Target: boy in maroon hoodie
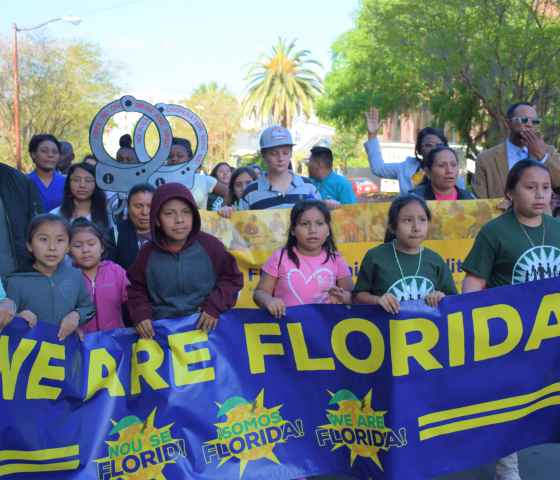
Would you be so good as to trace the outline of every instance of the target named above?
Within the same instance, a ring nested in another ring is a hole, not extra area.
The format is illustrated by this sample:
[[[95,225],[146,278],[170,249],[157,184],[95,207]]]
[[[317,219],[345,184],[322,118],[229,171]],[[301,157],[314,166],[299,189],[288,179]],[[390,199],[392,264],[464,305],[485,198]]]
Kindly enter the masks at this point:
[[[235,305],[238,293],[243,286],[243,278],[232,255],[227,252],[223,244],[214,236],[201,232],[201,220],[197,206],[189,190],[179,183],[167,183],[157,188],[152,200],[150,216],[152,240],[143,246],[136,260],[127,271],[130,282],[127,305],[133,325],[142,338],[154,337],[153,320],[182,317],[201,312],[197,327],[208,331],[216,328],[219,315]]]

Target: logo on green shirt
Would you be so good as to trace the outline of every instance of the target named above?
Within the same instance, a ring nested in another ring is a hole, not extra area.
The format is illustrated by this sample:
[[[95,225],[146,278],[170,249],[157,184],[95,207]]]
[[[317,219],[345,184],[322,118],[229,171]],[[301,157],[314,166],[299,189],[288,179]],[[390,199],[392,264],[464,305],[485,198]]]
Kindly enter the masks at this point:
[[[430,292],[435,291],[434,283],[428,278],[421,276],[408,276],[400,279],[391,285],[387,291],[395,296],[399,302],[403,301],[424,299]]]
[[[525,251],[518,259],[513,269],[512,278],[512,284],[518,284],[538,280],[546,279],[560,276],[560,249],[553,246],[546,245],[544,246],[536,246]]]

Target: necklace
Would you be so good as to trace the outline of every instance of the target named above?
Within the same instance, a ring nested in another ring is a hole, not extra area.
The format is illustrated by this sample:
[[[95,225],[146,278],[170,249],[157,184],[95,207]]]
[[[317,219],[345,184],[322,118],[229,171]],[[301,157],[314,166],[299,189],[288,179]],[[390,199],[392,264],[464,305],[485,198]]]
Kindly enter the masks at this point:
[[[394,255],[396,263],[400,272],[403,286],[409,298],[411,297],[410,286],[406,283],[405,278],[404,272],[398,258],[396,247],[396,240],[393,240],[392,245]],[[418,266],[414,275],[416,278],[418,275],[421,267],[422,261],[423,247],[420,248]]]
[[[519,225],[521,229],[525,235],[531,247],[533,248],[536,246],[532,240],[525,227],[519,220],[517,220]],[[546,229],[545,219],[543,215],[542,219],[543,235],[542,234],[541,246],[544,246],[545,241]]]

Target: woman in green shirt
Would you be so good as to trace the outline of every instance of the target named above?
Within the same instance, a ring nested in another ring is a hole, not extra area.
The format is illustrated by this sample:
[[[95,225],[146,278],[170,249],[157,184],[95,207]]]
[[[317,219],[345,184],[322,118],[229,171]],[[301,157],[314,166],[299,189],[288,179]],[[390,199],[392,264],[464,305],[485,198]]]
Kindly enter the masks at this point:
[[[467,273],[462,286],[463,294],[478,291],[483,289],[556,277],[560,275],[560,223],[557,219],[545,214],[550,205],[552,192],[550,172],[543,163],[531,160],[522,160],[515,164],[509,173],[506,181],[505,196],[513,205],[507,212],[486,224],[480,231],[470,252],[462,266]],[[520,479],[516,452],[498,460],[496,467],[496,479]]]
[[[384,243],[368,251],[362,261],[356,285],[353,291],[354,296],[353,303],[379,305],[388,312],[395,314],[399,312],[401,301],[417,300],[424,299],[428,305],[435,307],[446,294],[456,294],[456,290],[449,267],[437,253],[421,245],[427,237],[431,214],[424,199],[412,194],[397,197],[392,203],[388,215],[388,229]]]

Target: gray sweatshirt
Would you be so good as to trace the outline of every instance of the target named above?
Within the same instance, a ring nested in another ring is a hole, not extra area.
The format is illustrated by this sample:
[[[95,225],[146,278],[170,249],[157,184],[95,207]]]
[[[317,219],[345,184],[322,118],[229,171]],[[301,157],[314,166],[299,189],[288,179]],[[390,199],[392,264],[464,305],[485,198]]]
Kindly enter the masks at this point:
[[[6,277],[6,292],[8,297],[14,301],[18,312],[29,310],[37,316],[38,320],[55,325],[59,325],[63,318],[72,311],[77,311],[80,317],[79,324],[82,325],[91,319],[95,313],[95,308],[80,271],[62,261],[55,273],[49,277],[37,271],[14,273]]]

